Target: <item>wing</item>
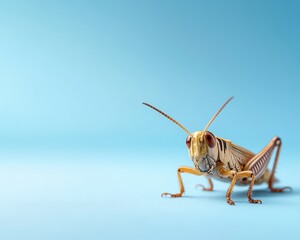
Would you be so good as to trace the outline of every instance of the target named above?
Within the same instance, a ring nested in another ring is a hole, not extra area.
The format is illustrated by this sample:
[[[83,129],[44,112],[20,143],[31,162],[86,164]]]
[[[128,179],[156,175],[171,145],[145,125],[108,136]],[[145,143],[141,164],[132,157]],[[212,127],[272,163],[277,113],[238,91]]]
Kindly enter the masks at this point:
[[[240,146],[236,145],[232,143],[231,148],[231,150],[232,154],[237,161],[242,165],[244,166],[249,160],[255,156],[256,155],[252,152]]]
[[[255,155],[254,153],[240,146],[234,144],[229,140],[218,137],[217,136],[218,143],[219,155],[219,159],[226,165],[227,165],[230,170],[241,171],[245,168],[244,167],[250,159],[252,159]]]

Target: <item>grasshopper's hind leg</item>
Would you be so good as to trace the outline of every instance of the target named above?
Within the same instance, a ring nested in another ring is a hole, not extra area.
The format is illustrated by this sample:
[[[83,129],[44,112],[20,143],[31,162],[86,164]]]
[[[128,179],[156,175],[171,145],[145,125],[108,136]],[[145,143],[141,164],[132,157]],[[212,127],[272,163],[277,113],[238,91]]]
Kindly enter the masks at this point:
[[[268,186],[272,193],[273,192],[282,192],[287,189],[292,190],[291,187],[275,188],[274,189],[273,185],[275,181],[274,177],[275,175],[276,168],[278,163],[279,156],[281,148],[281,143],[282,145],[280,138],[276,137],[274,145],[275,144],[277,147],[277,149],[275,158],[272,171],[270,177],[268,181]]]
[[[185,190],[184,189],[183,183],[181,175],[181,173],[188,173],[196,175],[202,175],[204,174],[194,168],[188,167],[180,167],[179,169],[178,167],[177,175],[180,187],[180,192],[176,194],[167,193],[167,192],[161,194],[162,198],[164,196],[170,196],[174,198],[177,197],[181,197]]]
[[[213,183],[210,177],[208,176],[205,177],[208,179],[209,187],[206,188],[205,186],[201,184],[197,184],[196,187],[197,188],[198,187],[202,187],[202,190],[205,191],[213,191]]]
[[[260,152],[251,159],[249,161],[245,166],[244,170],[249,170],[253,172],[255,176],[255,180],[256,180],[262,176],[265,172],[268,164],[271,158],[273,152],[276,147],[277,149],[276,154],[272,171],[270,177],[268,181],[268,185],[269,189],[273,192],[282,192],[286,189],[291,189],[290,187],[278,188],[273,188],[275,171],[278,163],[278,160],[281,148],[281,141],[279,137],[274,137],[266,147]]]

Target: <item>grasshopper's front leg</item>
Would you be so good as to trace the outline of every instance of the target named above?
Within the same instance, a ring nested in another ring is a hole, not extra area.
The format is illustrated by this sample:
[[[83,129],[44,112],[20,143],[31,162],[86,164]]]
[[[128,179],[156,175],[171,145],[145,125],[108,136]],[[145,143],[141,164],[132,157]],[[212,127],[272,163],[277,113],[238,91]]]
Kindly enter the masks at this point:
[[[165,192],[161,194],[162,198],[164,196],[170,196],[174,198],[178,197],[182,197],[182,194],[185,192],[181,175],[181,173],[188,173],[196,175],[204,175],[205,173],[200,172],[200,171],[190,167],[179,167],[177,173],[179,183],[180,187],[180,192],[176,194],[173,194]]]

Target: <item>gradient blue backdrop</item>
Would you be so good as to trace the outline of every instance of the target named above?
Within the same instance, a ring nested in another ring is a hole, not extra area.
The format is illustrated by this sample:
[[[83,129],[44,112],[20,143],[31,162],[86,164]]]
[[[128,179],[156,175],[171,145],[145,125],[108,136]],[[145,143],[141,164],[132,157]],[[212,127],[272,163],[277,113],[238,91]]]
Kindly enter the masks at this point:
[[[296,170],[299,166],[299,122],[300,30],[299,1],[111,1],[0,1],[0,110],[1,190],[0,239],[87,239],[142,238],[156,239],[160,237],[221,237],[229,231],[232,239],[239,239],[250,224],[255,225],[255,235],[298,238],[300,233],[297,226],[300,199],[299,176]],[[185,146],[186,134],[173,124],[141,104],[144,100],[166,112],[192,131],[201,129],[229,96],[236,96],[210,127],[213,133],[257,152],[276,134],[283,138],[283,147],[278,172],[281,183],[294,186],[294,193],[277,196],[259,189],[256,193],[265,203],[261,206],[248,205],[244,196],[246,190],[237,188],[238,205],[234,208],[225,205],[224,194],[228,185],[218,184],[216,193],[208,194],[193,190],[193,185],[203,180],[185,176],[189,193],[182,199],[160,199],[159,194],[164,191],[177,191],[176,168],[180,165],[191,165]],[[278,229],[282,224],[291,230]],[[250,239],[251,234],[242,237]]]

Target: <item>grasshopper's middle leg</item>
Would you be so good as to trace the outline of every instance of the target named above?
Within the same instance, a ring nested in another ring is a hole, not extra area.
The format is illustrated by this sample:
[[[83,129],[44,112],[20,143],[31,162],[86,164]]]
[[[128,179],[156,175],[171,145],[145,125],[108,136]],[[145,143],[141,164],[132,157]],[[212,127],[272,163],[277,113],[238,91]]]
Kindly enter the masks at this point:
[[[164,196],[170,196],[174,198],[177,197],[181,197],[185,190],[184,189],[183,183],[181,175],[181,173],[188,173],[196,175],[202,175],[205,173],[202,173],[199,171],[193,168],[189,167],[182,167],[178,168],[177,174],[180,187],[180,192],[176,194],[173,194],[165,192],[161,194],[162,198]]]
[[[210,177],[208,176],[205,177],[208,179],[209,187],[205,187],[205,186],[201,184],[197,184],[196,187],[197,188],[198,187],[202,187],[202,190],[205,191],[213,191],[213,183]]]
[[[247,195],[249,203],[262,203],[262,201],[260,200],[256,200],[252,198],[252,191],[255,180],[255,177],[252,171],[246,171],[236,172],[232,170],[228,170],[224,169],[220,168],[222,169],[219,169],[219,175],[223,177],[228,177],[226,178],[232,179],[232,181],[227,191],[226,196],[227,203],[231,204],[229,205],[233,205],[235,204],[233,200],[232,202],[231,195],[231,193],[235,184],[238,179],[247,178],[251,178],[251,180]]]

